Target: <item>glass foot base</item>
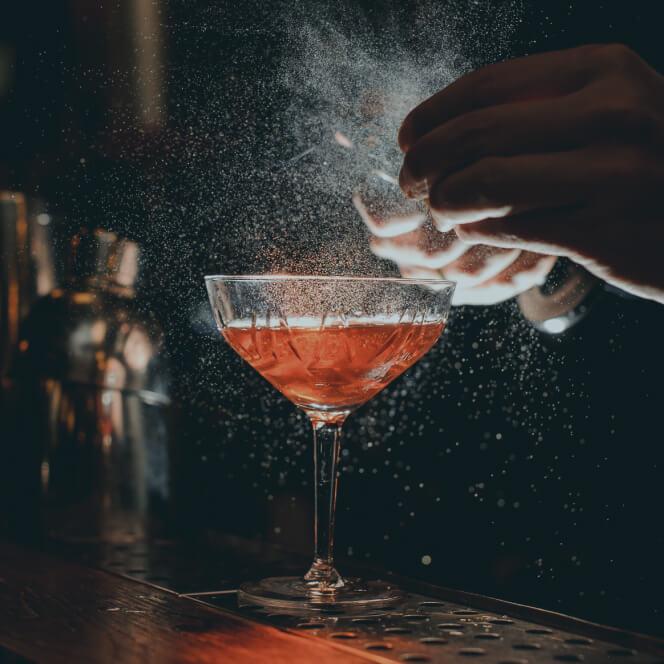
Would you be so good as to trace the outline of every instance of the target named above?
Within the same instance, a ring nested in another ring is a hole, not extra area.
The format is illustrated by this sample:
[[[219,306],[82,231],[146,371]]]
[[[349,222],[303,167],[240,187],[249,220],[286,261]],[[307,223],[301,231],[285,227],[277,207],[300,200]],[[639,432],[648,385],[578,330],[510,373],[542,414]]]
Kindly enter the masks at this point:
[[[378,580],[366,581],[344,578],[344,586],[333,593],[316,595],[312,593],[302,577],[270,577],[257,582],[249,582],[241,585],[238,594],[239,606],[255,605],[279,609],[298,610],[302,611],[351,610],[358,608],[380,608],[398,603],[402,598],[402,594],[394,585]]]

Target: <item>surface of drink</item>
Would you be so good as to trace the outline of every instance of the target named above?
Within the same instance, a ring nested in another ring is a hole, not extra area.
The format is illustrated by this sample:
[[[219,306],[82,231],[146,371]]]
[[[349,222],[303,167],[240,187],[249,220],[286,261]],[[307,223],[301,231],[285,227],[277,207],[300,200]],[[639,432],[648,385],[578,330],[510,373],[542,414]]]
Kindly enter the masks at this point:
[[[347,325],[321,326],[320,321],[304,320],[281,326],[251,325],[250,321],[234,321],[232,325],[223,328],[223,335],[236,352],[295,404],[305,409],[324,411],[351,410],[366,402],[423,356],[438,339],[444,328],[444,322],[384,322],[378,321],[359,322]]]

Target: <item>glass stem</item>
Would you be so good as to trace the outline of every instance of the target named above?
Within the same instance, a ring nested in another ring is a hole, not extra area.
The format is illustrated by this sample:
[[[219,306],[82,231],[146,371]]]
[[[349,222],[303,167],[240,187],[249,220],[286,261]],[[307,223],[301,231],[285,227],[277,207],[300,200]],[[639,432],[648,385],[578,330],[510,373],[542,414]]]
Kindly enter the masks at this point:
[[[333,548],[334,528],[338,474],[338,464],[342,421],[336,422],[324,421],[311,416],[313,427],[314,450],[315,494],[315,548],[313,564],[304,578],[312,593],[333,593],[344,585],[343,580],[334,567],[333,558]]]

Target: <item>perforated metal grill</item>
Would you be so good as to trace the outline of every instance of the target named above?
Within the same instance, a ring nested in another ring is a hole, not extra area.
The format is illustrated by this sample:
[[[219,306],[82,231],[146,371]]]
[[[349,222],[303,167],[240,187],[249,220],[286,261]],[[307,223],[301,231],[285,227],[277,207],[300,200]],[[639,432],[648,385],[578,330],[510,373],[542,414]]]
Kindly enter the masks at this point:
[[[147,583],[171,590],[197,601],[243,615],[310,638],[325,639],[396,662],[463,662],[474,659],[490,664],[530,664],[562,662],[664,664],[664,644],[660,641],[569,619],[533,609],[470,595],[460,602],[457,596],[463,594],[403,579],[399,584],[406,591],[403,602],[394,607],[349,613],[334,608],[312,615],[295,615],[271,612],[256,606],[239,607],[235,590],[239,581],[278,574],[297,574],[302,568],[302,562],[280,552],[231,538],[220,554],[198,546],[183,548],[166,541],[149,543],[77,545],[58,549],[69,557]],[[492,605],[500,604],[500,611],[486,609]]]
[[[466,605],[435,600],[425,595],[408,594],[402,604],[390,611],[380,610],[349,614],[337,613],[306,618],[285,614],[268,613],[257,607],[237,609],[235,594],[200,597],[206,603],[237,611],[280,627],[324,639],[336,640],[359,650],[380,653],[383,657],[399,662],[420,662],[445,663],[475,659],[494,664],[511,664],[571,662],[594,664],[613,662],[635,662],[653,664],[664,661],[661,657],[589,638],[500,614],[483,612]]]

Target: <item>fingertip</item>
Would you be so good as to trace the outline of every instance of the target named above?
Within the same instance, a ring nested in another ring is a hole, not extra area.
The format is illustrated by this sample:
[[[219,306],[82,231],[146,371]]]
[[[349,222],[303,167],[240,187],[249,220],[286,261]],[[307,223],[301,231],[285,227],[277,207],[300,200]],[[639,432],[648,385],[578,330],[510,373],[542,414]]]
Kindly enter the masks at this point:
[[[370,250],[375,251],[379,251],[386,243],[385,239],[380,238],[373,234],[370,234],[369,243]]]
[[[443,188],[444,182],[438,181],[431,188],[429,195],[429,204],[431,209],[440,211],[446,207],[447,197],[443,192]]]
[[[408,198],[410,197],[410,191],[409,186],[407,180],[405,165],[402,166],[399,172],[398,181],[399,186],[403,194]]]
[[[413,122],[412,113],[409,113],[404,120],[398,132],[397,140],[400,150],[405,153],[411,148],[415,141],[414,123]]]
[[[449,218],[443,214],[432,208],[430,208],[430,212],[433,223],[437,230],[444,233],[449,231],[453,229],[453,224]]]
[[[453,229],[460,240],[467,244],[481,244],[481,238],[479,238],[477,232],[470,229],[468,225],[453,225]]]
[[[431,206],[435,209],[441,210],[452,209],[456,210],[458,209],[462,210],[471,206],[478,207],[483,201],[478,200],[475,190],[466,183],[465,178],[459,177],[459,175],[451,175],[451,176],[438,180],[431,189],[429,197]]]
[[[399,173],[399,185],[405,197],[411,199],[418,201],[426,199],[429,193],[426,181],[418,181],[413,176],[405,161]]]

